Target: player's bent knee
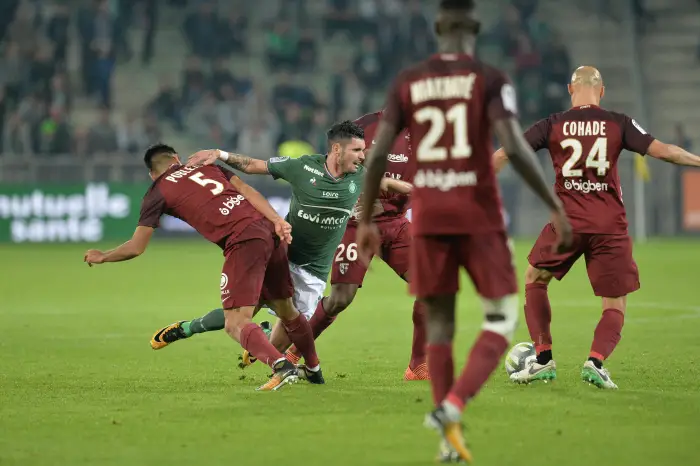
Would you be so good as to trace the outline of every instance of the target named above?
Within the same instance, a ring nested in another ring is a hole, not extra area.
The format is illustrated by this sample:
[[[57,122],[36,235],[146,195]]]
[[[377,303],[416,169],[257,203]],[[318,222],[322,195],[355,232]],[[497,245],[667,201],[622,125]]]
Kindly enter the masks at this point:
[[[327,314],[332,315],[337,315],[348,307],[354,299],[358,288],[356,285],[350,285],[345,284],[341,285],[334,285],[330,296],[329,303],[330,304],[326,310]]]
[[[243,327],[252,322],[252,319],[254,311],[254,307],[244,307],[240,308],[232,308],[224,310],[225,316],[225,331],[232,337],[238,341],[240,338],[240,333]]]
[[[547,285],[552,280],[553,276],[549,271],[541,269],[536,268],[529,264],[525,274],[525,280],[526,284],[540,283]]]
[[[618,310],[624,314],[626,310],[626,296],[619,297],[602,297],[602,306],[603,310],[610,309],[614,309]]]
[[[488,299],[482,298],[485,316],[485,320],[482,326],[482,330],[490,331],[501,335],[511,342],[518,324],[519,308],[519,300],[517,295],[513,294],[502,298],[494,299]]]

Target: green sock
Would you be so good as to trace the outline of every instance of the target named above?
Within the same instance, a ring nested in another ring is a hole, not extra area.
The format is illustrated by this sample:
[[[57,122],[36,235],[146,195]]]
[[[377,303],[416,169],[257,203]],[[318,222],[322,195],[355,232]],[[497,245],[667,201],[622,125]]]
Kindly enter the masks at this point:
[[[185,333],[188,337],[194,334],[220,330],[224,329],[225,323],[225,316],[222,308],[213,310],[203,316],[182,324],[182,327]]]

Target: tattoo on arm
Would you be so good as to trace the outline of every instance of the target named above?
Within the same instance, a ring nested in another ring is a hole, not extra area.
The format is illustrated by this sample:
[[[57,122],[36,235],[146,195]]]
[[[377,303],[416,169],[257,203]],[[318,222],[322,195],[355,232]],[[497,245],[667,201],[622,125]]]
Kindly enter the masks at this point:
[[[241,171],[245,173],[248,167],[252,161],[251,157],[240,154],[233,153],[229,153],[229,158],[226,163],[233,168]]]

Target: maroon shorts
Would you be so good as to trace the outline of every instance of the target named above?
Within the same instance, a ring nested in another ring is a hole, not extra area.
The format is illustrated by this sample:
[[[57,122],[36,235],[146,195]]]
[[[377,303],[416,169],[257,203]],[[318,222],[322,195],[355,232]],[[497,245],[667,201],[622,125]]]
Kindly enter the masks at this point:
[[[242,234],[228,238],[224,251],[225,258],[220,283],[222,305],[226,309],[237,308],[247,306],[257,306],[261,300],[274,300],[290,298],[293,294],[293,287],[289,270],[286,245],[281,243],[277,240],[271,224],[268,220],[259,220],[246,227]]]
[[[381,258],[386,263],[400,276],[404,276],[409,269],[410,229],[410,221],[404,217],[376,223],[381,235],[382,245]],[[337,249],[332,266],[331,279],[331,284],[353,284],[361,287],[368,268],[358,258],[356,240],[357,227],[349,224]]]
[[[624,296],[640,288],[638,269],[632,255],[632,240],[628,235],[612,234],[597,234],[575,233],[572,251],[564,253],[557,253],[551,249],[556,240],[556,234],[552,225],[548,224],[543,228],[528,257],[529,263],[535,268],[549,271],[557,280],[561,280],[568,272],[577,260],[583,255],[585,259],[590,282],[596,296],[607,297],[611,298]]]
[[[517,284],[511,249],[507,236],[503,231],[483,234],[465,235],[413,236],[411,251],[411,277],[410,288],[412,293],[420,298],[456,293],[459,289],[459,275],[460,267],[464,267],[469,275],[479,295],[487,299],[495,299],[517,293]]]

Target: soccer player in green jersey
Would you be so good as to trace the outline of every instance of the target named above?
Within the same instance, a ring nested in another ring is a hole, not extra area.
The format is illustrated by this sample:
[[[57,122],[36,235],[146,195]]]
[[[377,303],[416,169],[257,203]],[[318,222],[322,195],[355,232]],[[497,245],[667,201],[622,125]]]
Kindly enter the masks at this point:
[[[327,134],[329,151],[327,155],[306,155],[296,159],[285,157],[275,157],[267,161],[217,150],[200,151],[189,158],[188,165],[208,165],[220,160],[232,167],[248,174],[268,174],[286,180],[292,187],[292,197],[287,221],[291,224],[293,239],[288,251],[290,269],[295,289],[294,302],[300,312],[310,319],[323,295],[334,254],[361,192],[364,178],[364,130],[348,120],[331,127]],[[223,311],[217,309],[200,318],[175,323],[158,331],[151,340],[151,346],[155,349],[160,349],[175,341],[208,331],[223,329]],[[278,322],[272,330],[271,340],[275,347],[285,350],[290,344],[285,330]],[[405,188],[398,183],[392,184],[395,180],[388,179],[382,187],[386,190],[401,190]],[[251,363],[250,356],[244,353],[243,366]],[[300,376],[306,375],[314,383],[313,374],[302,371]]]

